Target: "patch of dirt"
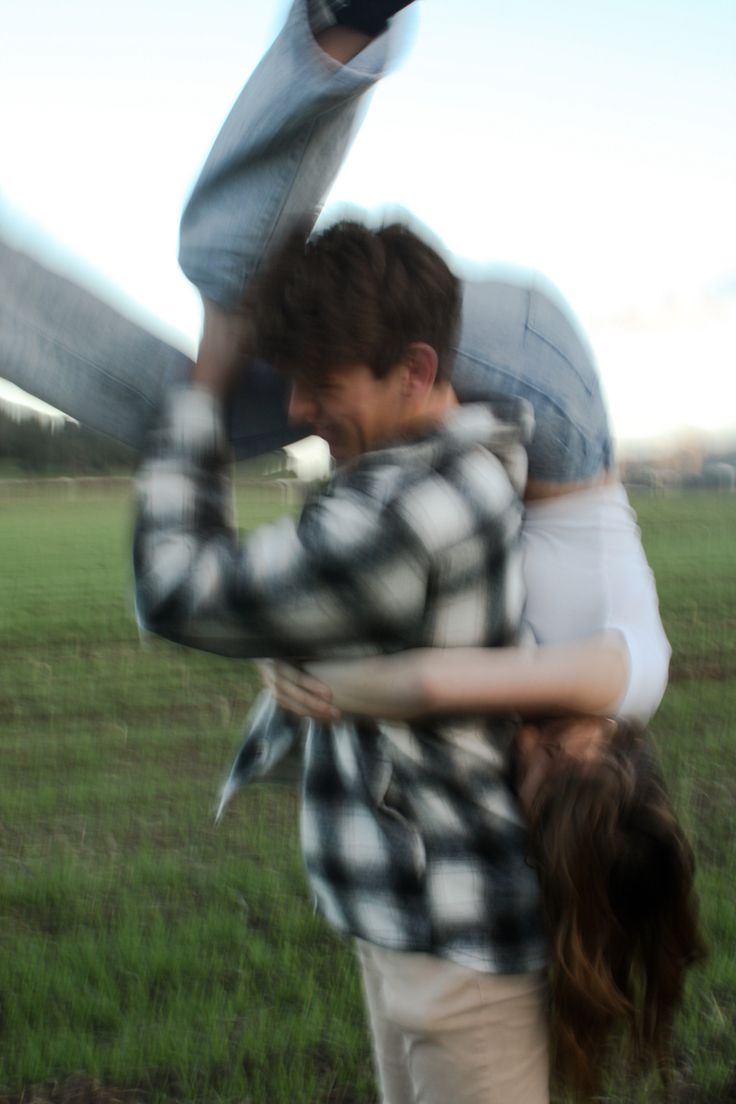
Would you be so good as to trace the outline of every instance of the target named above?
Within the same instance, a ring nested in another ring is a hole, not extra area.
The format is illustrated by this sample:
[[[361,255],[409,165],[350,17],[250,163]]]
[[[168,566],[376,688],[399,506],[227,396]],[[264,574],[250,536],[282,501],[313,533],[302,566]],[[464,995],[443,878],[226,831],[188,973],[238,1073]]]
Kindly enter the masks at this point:
[[[59,1080],[51,1079],[41,1084],[25,1088],[18,1094],[9,1096],[0,1093],[0,1104],[146,1104],[147,1095],[139,1090],[125,1090],[103,1085],[96,1079],[83,1074],[74,1074]]]
[[[736,675],[736,671],[732,662],[715,659],[700,661],[696,664],[680,662],[675,658],[671,663],[669,671],[669,684],[677,684],[695,681],[720,682],[732,680]]]

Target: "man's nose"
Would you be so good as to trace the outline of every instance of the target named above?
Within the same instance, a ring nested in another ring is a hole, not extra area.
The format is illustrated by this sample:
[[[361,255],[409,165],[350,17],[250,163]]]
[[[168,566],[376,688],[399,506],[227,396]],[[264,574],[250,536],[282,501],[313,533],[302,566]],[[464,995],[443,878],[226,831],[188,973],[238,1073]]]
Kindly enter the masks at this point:
[[[288,410],[288,418],[291,423],[313,425],[317,417],[317,405],[314,397],[308,390],[298,383],[292,383],[289,397]]]

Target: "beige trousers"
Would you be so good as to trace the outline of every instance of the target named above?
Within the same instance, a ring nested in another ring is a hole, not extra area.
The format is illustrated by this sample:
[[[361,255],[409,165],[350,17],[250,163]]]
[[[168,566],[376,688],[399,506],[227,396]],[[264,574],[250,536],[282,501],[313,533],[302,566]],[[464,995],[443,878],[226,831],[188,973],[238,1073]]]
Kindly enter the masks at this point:
[[[544,972],[515,975],[497,975],[471,970],[445,959],[420,953],[397,953],[358,940],[357,945],[371,1027],[382,1104],[548,1104],[548,1069],[546,979]]]

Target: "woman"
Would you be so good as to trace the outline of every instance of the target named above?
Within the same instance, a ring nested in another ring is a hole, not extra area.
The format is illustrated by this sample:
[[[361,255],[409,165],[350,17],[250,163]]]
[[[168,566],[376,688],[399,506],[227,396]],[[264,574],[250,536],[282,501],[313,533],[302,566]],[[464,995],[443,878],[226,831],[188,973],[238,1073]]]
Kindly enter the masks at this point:
[[[514,772],[518,798],[529,820],[529,862],[538,872],[551,954],[550,989],[552,1071],[559,1088],[589,1101],[601,1091],[614,1039],[627,1038],[638,1066],[653,1061],[665,1081],[669,1074],[674,1016],[680,1006],[687,969],[707,954],[698,919],[692,849],[678,824],[651,747],[638,727],[600,716],[584,715],[522,724],[517,734]],[[559,649],[552,647],[533,649],[437,650],[340,664],[312,664],[308,673],[281,663],[266,665],[263,676],[282,708],[323,721],[339,719],[338,705],[375,717],[474,712],[481,708],[508,710],[524,701],[537,708],[545,699],[568,709],[584,699],[591,706],[611,689],[603,674],[606,658],[585,646]],[[366,972],[369,1001],[379,999]],[[568,664],[577,658],[581,664],[571,677]],[[599,689],[585,685],[590,672]],[[552,682],[558,669],[562,682]]]

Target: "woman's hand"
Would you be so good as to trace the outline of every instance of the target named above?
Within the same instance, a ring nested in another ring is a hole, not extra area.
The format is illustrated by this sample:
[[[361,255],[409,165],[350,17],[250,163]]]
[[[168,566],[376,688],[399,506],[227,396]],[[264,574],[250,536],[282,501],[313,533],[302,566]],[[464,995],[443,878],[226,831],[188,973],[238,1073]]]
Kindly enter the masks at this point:
[[[328,723],[339,719],[344,714],[361,715],[390,720],[404,720],[425,715],[431,711],[430,674],[441,659],[441,654],[427,648],[391,656],[380,656],[348,661],[323,661],[310,663],[302,669],[281,661],[264,661],[258,664],[265,687],[269,688],[280,706],[290,712]]]
[[[191,383],[207,388],[224,398],[244,365],[249,335],[249,320],[245,314],[235,311],[228,312],[210,300],[204,299],[204,325],[196,361],[192,370]]]
[[[330,688],[317,678],[303,670],[282,661],[267,660],[257,664],[264,686],[271,691],[277,703],[285,710],[299,716],[305,716],[327,723],[340,719],[342,713],[332,705],[332,694]]]

